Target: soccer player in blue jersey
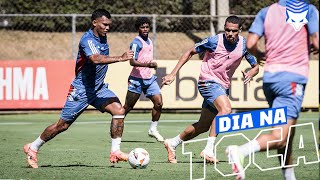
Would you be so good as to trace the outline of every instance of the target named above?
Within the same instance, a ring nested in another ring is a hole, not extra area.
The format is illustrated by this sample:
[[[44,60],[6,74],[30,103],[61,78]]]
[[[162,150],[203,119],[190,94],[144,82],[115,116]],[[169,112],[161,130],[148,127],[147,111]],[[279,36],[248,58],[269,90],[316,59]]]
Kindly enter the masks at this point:
[[[157,68],[157,63],[153,59],[153,45],[151,40],[148,35],[150,28],[150,20],[145,17],[141,17],[136,20],[135,27],[138,31],[139,35],[134,38],[130,45],[130,49],[135,52],[134,58],[130,60],[131,67],[133,66],[132,70],[128,79],[128,89],[124,106],[125,110],[125,114],[132,110],[134,106],[138,100],[142,92],[153,102],[152,115],[152,119],[150,127],[148,132],[149,136],[156,138],[158,142],[163,142],[164,138],[160,134],[157,129],[158,122],[160,118],[162,107],[163,104],[159,86],[156,80],[157,78],[151,70]]]
[[[295,129],[293,127],[289,136],[290,127],[296,124],[298,119],[304,95],[305,87],[308,80],[309,68],[309,39],[317,52],[319,49],[319,13],[315,6],[308,4],[303,1],[295,0],[279,0],[278,2],[271,5],[260,10],[250,28],[246,47],[249,51],[265,60],[263,80],[263,89],[270,108],[287,106],[288,119],[288,123],[277,127],[281,127],[281,129],[274,129],[268,134],[263,134],[250,142],[240,146],[232,146],[228,147],[227,151],[232,159],[234,172],[237,173],[237,179],[244,179],[245,175],[243,168],[243,158],[252,153],[269,149],[277,149],[279,155],[280,164],[284,163],[285,167],[282,166],[282,172],[285,180],[296,180],[294,172],[292,158],[292,143]],[[257,49],[257,43],[262,36],[265,36],[266,51],[265,54]]]
[[[209,131],[209,135],[206,146],[200,154],[201,157],[212,163],[217,162],[214,153],[214,146],[215,140],[218,134],[215,131],[215,117],[231,113],[231,105],[228,96],[232,77],[235,71],[238,67],[243,57],[248,61],[252,68],[247,72],[242,72],[244,77],[244,83],[246,84],[258,73],[259,69],[256,58],[249,53],[246,48],[246,39],[239,35],[241,28],[241,19],[236,16],[229,16],[225,22],[225,33],[218,34],[207,38],[196,44],[184,53],[170,74],[164,77],[162,84],[167,85],[171,84],[174,80],[177,73],[184,64],[195,54],[205,52],[205,55],[202,62],[198,84],[198,89],[204,100],[199,121],[189,126],[182,132],[175,137],[170,139],[166,139],[164,143],[168,153],[168,161],[171,163],[178,163],[175,154],[176,147],[184,141],[190,140],[202,133]]]
[[[116,95],[108,88],[108,84],[104,84],[104,80],[108,69],[108,64],[127,61],[133,58],[133,52],[129,50],[120,56],[109,56],[109,47],[106,36],[112,22],[110,13],[103,9],[97,9],[92,14],[91,18],[92,28],[83,35],[79,44],[79,50],[76,62],[75,73],[76,78],[72,81],[66,101],[59,120],[55,123],[47,127],[35,141],[24,145],[24,151],[27,156],[27,161],[30,167],[34,168],[38,168],[37,159],[37,154],[41,146],[53,138],[60,133],[68,129],[70,126],[90,104],[102,112],[107,112],[111,114],[112,118],[110,130],[112,141],[110,156],[110,162],[115,163],[119,161],[125,161],[128,159],[128,155],[120,151],[120,146],[124,123],[125,111]]]

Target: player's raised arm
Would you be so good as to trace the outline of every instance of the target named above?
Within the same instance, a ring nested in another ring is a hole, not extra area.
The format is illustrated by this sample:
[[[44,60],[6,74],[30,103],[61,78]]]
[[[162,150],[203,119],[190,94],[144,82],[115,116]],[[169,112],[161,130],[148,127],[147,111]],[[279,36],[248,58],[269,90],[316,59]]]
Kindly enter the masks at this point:
[[[162,85],[160,86],[166,85],[170,85],[174,80],[177,73],[181,68],[193,55],[197,53],[195,49],[195,47],[193,47],[191,48],[184,53],[179,60],[175,67],[170,74],[167,75],[162,78]]]
[[[129,50],[128,51],[124,53],[120,56],[109,56],[98,54],[94,54],[89,57],[90,60],[95,64],[109,64],[118,62],[122,62],[127,61],[133,58],[133,51]]]

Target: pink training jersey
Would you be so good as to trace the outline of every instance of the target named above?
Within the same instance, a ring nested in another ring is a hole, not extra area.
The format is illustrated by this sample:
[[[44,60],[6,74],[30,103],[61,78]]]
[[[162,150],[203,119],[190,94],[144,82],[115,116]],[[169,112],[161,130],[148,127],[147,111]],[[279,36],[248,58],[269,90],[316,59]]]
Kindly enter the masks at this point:
[[[150,43],[148,44],[139,36],[135,37],[140,40],[143,46],[136,60],[142,63],[150,63],[153,59],[153,45],[151,40],[149,37],[148,39]],[[133,67],[133,68],[130,75],[134,77],[145,79],[149,79],[153,76],[152,69],[148,67]]]
[[[309,63],[308,40],[308,35],[307,31],[306,26],[302,27],[300,31],[295,31],[293,27],[290,24],[286,23],[286,7],[282,6],[276,3],[271,5],[269,9],[265,18],[264,26],[266,41],[266,62],[264,67],[265,71],[273,73],[276,72],[286,71],[302,75],[306,77],[308,76],[309,68],[308,61]]]
[[[202,62],[200,75],[199,80],[202,81],[209,80],[213,80],[218,83],[222,85],[224,88],[229,89],[231,79],[235,71],[240,64],[243,57],[243,37],[239,36],[238,44],[234,50],[230,52],[224,47],[223,38],[223,34],[218,34],[218,41],[217,48],[212,52],[206,51],[206,53],[204,57]]]

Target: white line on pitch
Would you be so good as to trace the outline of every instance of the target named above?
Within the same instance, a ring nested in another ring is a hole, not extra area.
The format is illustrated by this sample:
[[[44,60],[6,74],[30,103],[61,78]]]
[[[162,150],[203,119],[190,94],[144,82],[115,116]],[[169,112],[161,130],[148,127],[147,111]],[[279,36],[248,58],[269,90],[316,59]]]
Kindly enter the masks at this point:
[[[76,122],[74,124],[84,125],[82,124],[110,124],[110,120],[105,120],[107,121],[94,121]],[[37,123],[29,122],[0,122],[0,125],[26,125],[35,124]],[[198,120],[160,120],[161,123],[184,123],[191,122],[195,122]],[[151,120],[125,120],[125,124],[133,124],[146,123],[150,123]],[[313,121],[317,121],[317,118],[301,118],[298,120]]]
[[[75,124],[107,124],[105,123],[109,124],[111,122],[109,121],[92,121],[87,122],[75,122]],[[196,122],[196,120],[160,120],[161,123],[169,123],[184,122],[182,123],[187,122]],[[124,124],[129,124],[144,123],[149,123],[152,121],[150,120],[137,120],[139,121],[132,120],[128,120],[124,122],[126,123]]]
[[[27,125],[34,124],[32,122],[0,122],[0,125]]]

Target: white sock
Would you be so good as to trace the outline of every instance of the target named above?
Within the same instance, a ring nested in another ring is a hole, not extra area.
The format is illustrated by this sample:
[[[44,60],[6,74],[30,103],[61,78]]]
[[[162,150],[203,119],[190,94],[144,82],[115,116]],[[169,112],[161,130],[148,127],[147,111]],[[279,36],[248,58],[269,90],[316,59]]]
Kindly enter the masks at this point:
[[[158,121],[151,121],[150,127],[150,131],[156,131],[157,129]]]
[[[214,144],[216,139],[217,138],[213,136],[213,137],[208,136],[208,138],[206,146],[204,150],[208,152],[213,152],[214,150]]]
[[[257,140],[253,140],[245,144],[240,146],[239,149],[239,150],[245,157],[252,153],[259,151],[260,151],[260,146]]]
[[[121,138],[114,138],[116,139],[112,138],[112,141],[111,152],[116,152],[114,151],[120,150]]]
[[[296,180],[296,178],[294,172],[294,168],[283,168],[282,171],[283,175],[285,180]]]
[[[33,143],[32,141],[30,148],[35,151],[39,151],[40,147],[46,142],[44,141],[40,138],[40,135]]]
[[[172,146],[175,148],[183,142],[183,140],[181,140],[180,135],[180,134],[170,140]]]

